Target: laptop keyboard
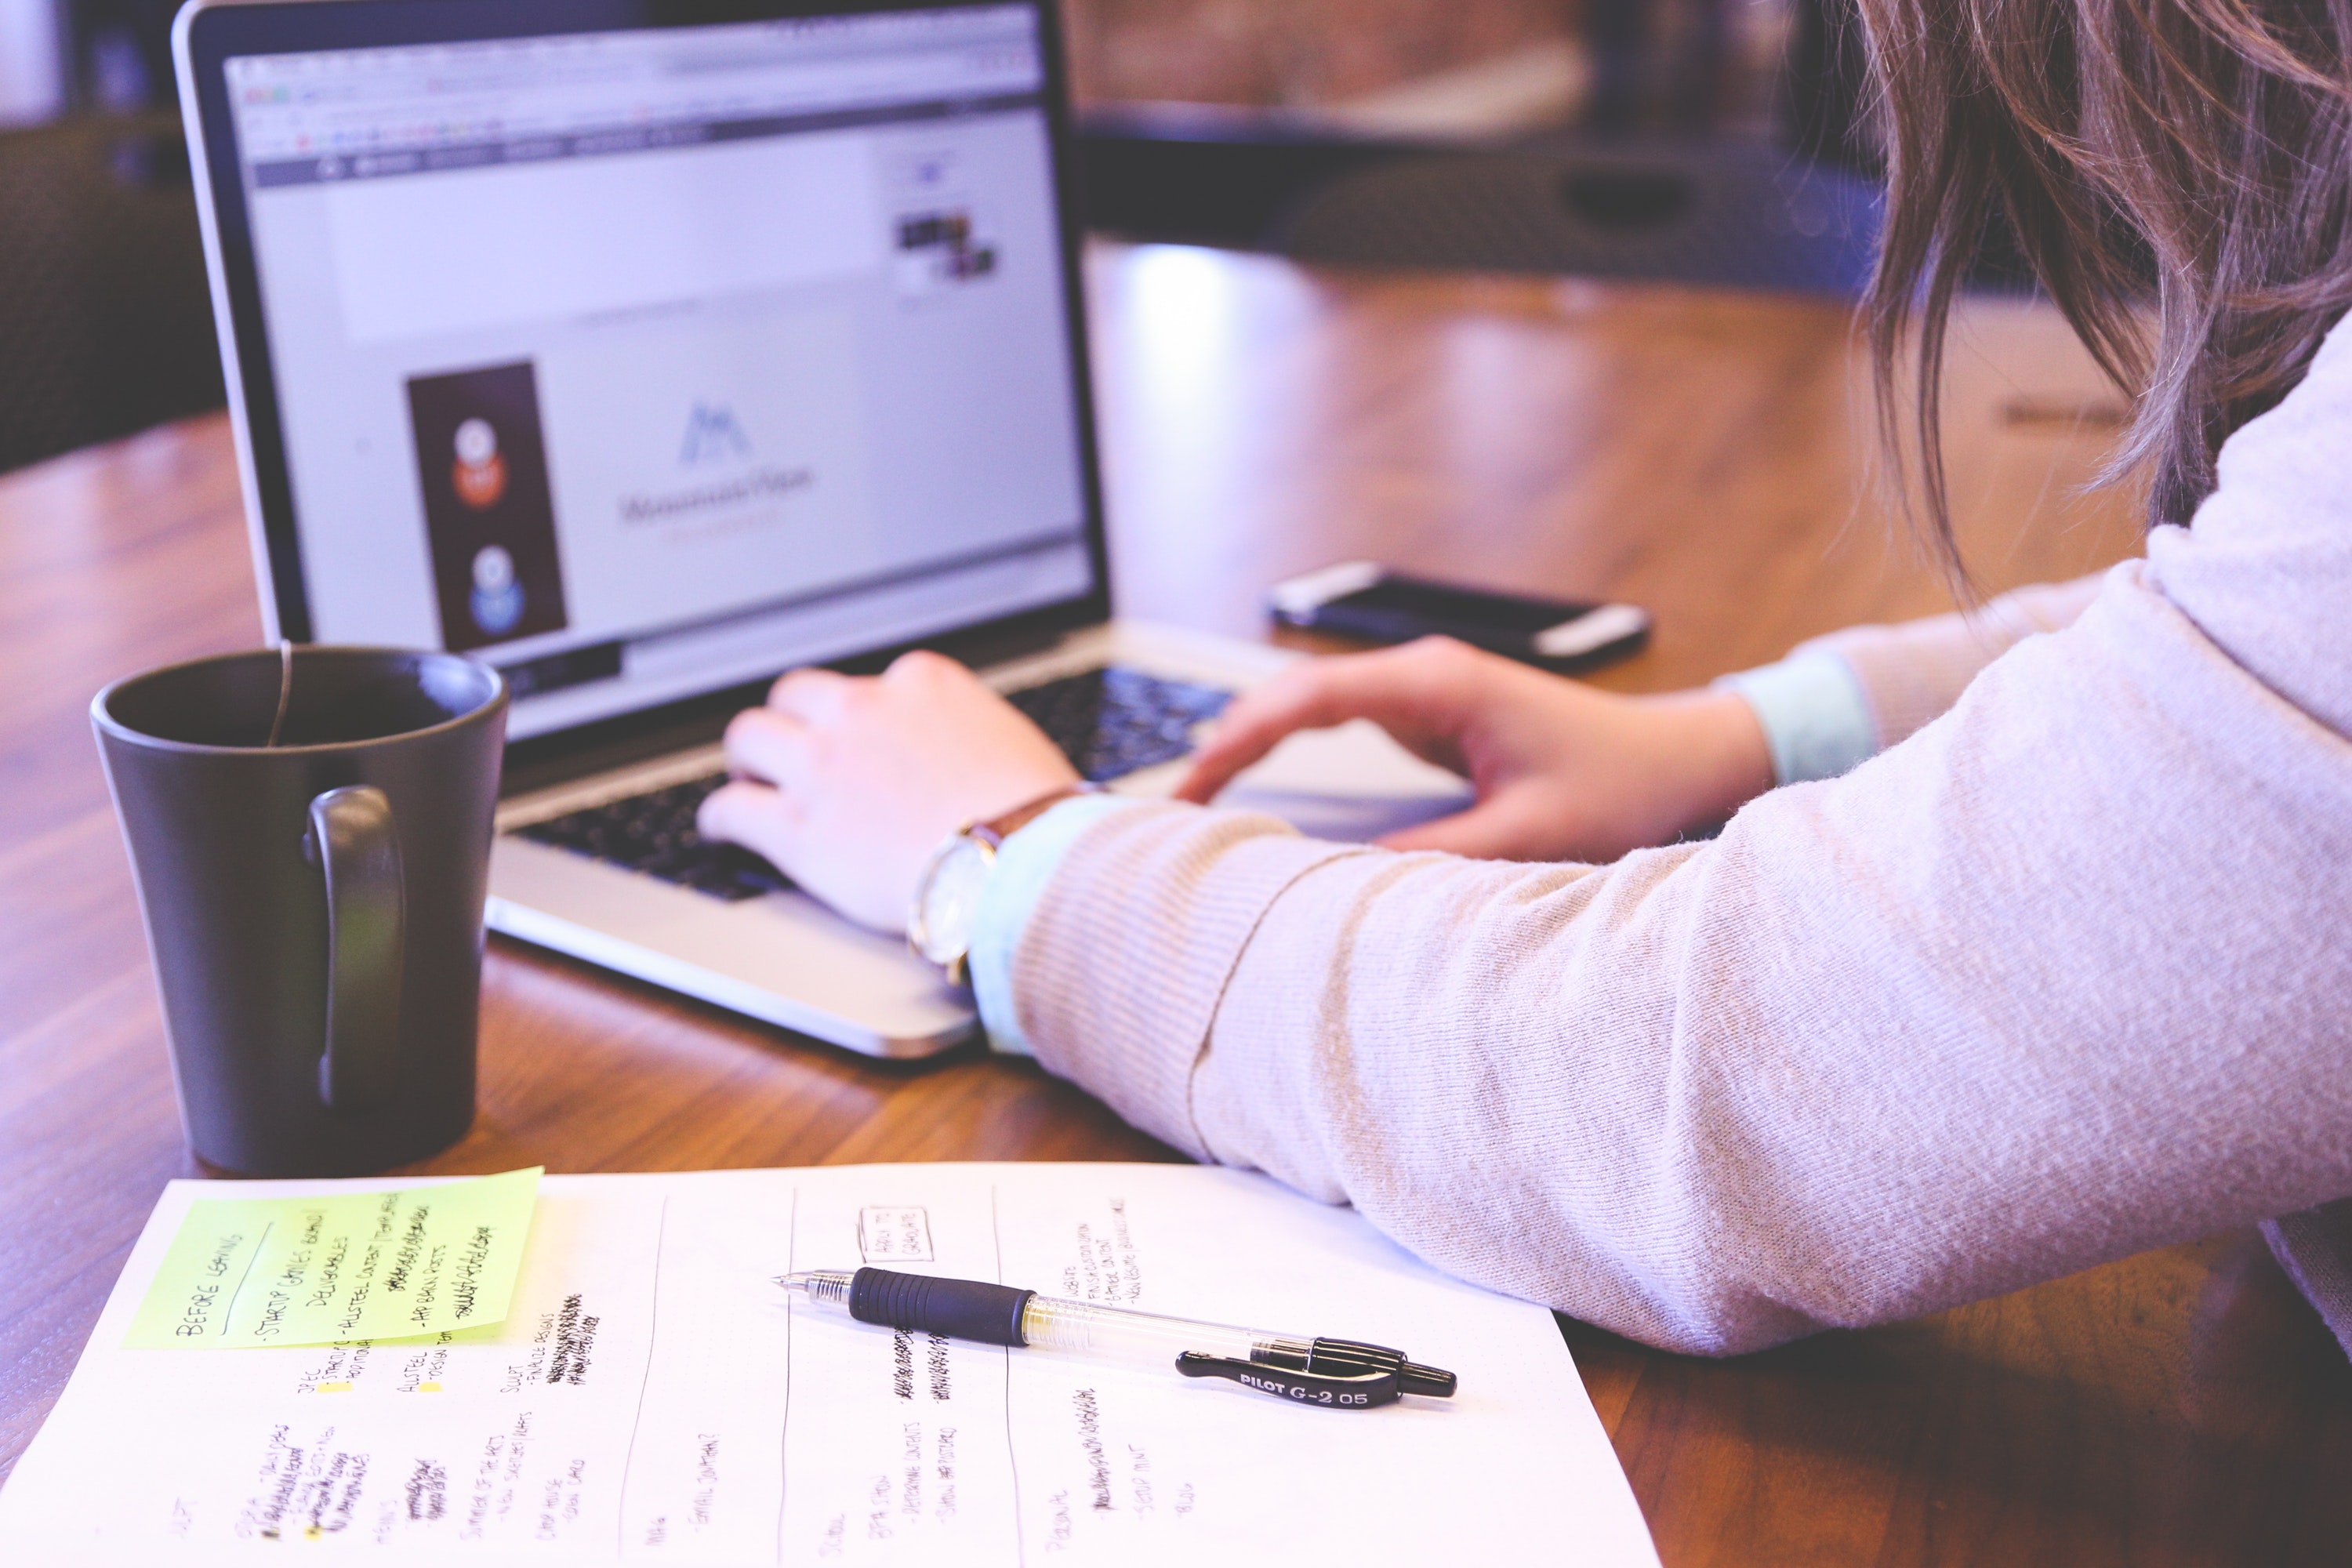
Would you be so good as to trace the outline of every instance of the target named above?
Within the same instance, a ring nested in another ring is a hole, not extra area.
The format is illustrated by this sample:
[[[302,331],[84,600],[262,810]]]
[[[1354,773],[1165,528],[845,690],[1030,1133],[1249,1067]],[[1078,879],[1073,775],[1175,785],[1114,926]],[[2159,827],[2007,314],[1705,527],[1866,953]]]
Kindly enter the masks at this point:
[[[1090,670],[1007,694],[1010,702],[1040,726],[1088,782],[1104,783],[1184,755],[1192,749],[1192,729],[1222,713],[1233,695],[1228,691],[1151,676],[1133,669],[1113,667]]]
[[[1116,667],[1090,670],[1007,694],[1010,701],[1039,725],[1089,782],[1104,783],[1181,756],[1192,749],[1192,730],[1223,711],[1232,693]],[[793,885],[766,859],[736,846],[705,840],[694,827],[701,802],[728,780],[721,772],[517,828],[519,836],[640,872],[730,901],[748,900]]]
[[[737,846],[706,840],[695,828],[696,814],[702,801],[728,780],[721,773],[582,810],[518,829],[520,837],[570,850],[730,901],[752,899],[793,885],[769,861]]]

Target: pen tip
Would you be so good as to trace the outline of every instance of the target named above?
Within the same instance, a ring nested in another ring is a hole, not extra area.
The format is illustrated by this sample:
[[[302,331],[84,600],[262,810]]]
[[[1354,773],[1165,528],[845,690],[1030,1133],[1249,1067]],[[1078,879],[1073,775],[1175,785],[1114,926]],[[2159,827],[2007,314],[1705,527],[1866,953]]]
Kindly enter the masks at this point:
[[[851,1276],[831,1271],[794,1271],[773,1278],[776,1285],[797,1297],[813,1303],[846,1308],[851,1292]]]

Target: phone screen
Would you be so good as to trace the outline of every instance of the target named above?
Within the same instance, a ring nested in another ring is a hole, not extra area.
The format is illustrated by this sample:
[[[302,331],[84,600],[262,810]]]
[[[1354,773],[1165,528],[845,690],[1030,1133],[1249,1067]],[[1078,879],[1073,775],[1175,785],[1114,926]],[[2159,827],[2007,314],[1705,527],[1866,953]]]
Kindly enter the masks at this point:
[[[1361,590],[1335,598],[1323,606],[1325,613],[1351,611],[1412,619],[1436,632],[1464,628],[1528,637],[1590,612],[1594,605],[1467,589],[1391,575]]]
[[[1270,602],[1276,619],[1286,624],[1375,642],[1395,644],[1434,634],[1450,637],[1513,658],[1564,673],[1631,654],[1645,643],[1651,624],[1646,612],[1622,604],[1598,605],[1495,592],[1395,574],[1370,563],[1347,563],[1294,579],[1273,589]]]

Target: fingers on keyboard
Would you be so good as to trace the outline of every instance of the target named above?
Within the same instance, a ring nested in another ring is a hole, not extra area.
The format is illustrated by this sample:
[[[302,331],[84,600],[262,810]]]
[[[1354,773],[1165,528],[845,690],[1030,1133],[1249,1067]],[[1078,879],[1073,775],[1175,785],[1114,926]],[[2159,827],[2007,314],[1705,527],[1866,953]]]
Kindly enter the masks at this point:
[[[1222,712],[1232,693],[1121,668],[1093,669],[1009,694],[1011,701],[1042,728],[1089,782],[1103,783],[1184,755],[1191,750],[1193,729]],[[520,836],[733,902],[792,888],[790,879],[763,858],[740,847],[704,839],[694,826],[701,801],[728,781],[721,772],[519,828]]]

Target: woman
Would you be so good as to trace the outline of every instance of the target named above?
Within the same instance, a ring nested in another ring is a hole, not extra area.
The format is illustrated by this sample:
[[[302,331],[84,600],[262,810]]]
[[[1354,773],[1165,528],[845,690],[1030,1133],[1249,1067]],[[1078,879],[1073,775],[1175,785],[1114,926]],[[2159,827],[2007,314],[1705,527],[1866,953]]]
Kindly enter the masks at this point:
[[[1643,700],[1606,696],[1441,643],[1310,665],[1238,704],[1181,792],[1199,802],[1287,731],[1363,714],[1476,783],[1475,807],[1374,848],[1310,842],[1267,819],[1184,805],[1057,798],[1073,776],[1051,744],[955,666],[916,655],[875,681],[796,672],[729,734],[740,781],[710,798],[705,827],[758,848],[857,919],[895,929],[934,843],[961,822],[1049,803],[1009,837],[982,893],[970,963],[990,1031],[1192,1154],[1263,1169],[1312,1195],[1349,1203],[1439,1266],[1657,1344],[1715,1353],[1926,1311],[2220,1228],[2284,1215],[2273,1242],[2351,1346],[2350,1205],[2352,1089],[2352,14],[2348,0],[1864,0],[1891,172],[1891,222],[1870,308],[1885,397],[1918,342],[1931,525],[1950,551],[1932,437],[1941,334],[1959,269],[1992,213],[2010,218],[2052,296],[2137,402],[2126,461],[2150,482],[2148,551],[2095,581],[2011,595],[1975,617],[1847,632],[1718,689]],[[1737,811],[1711,843],[1667,841]]]

